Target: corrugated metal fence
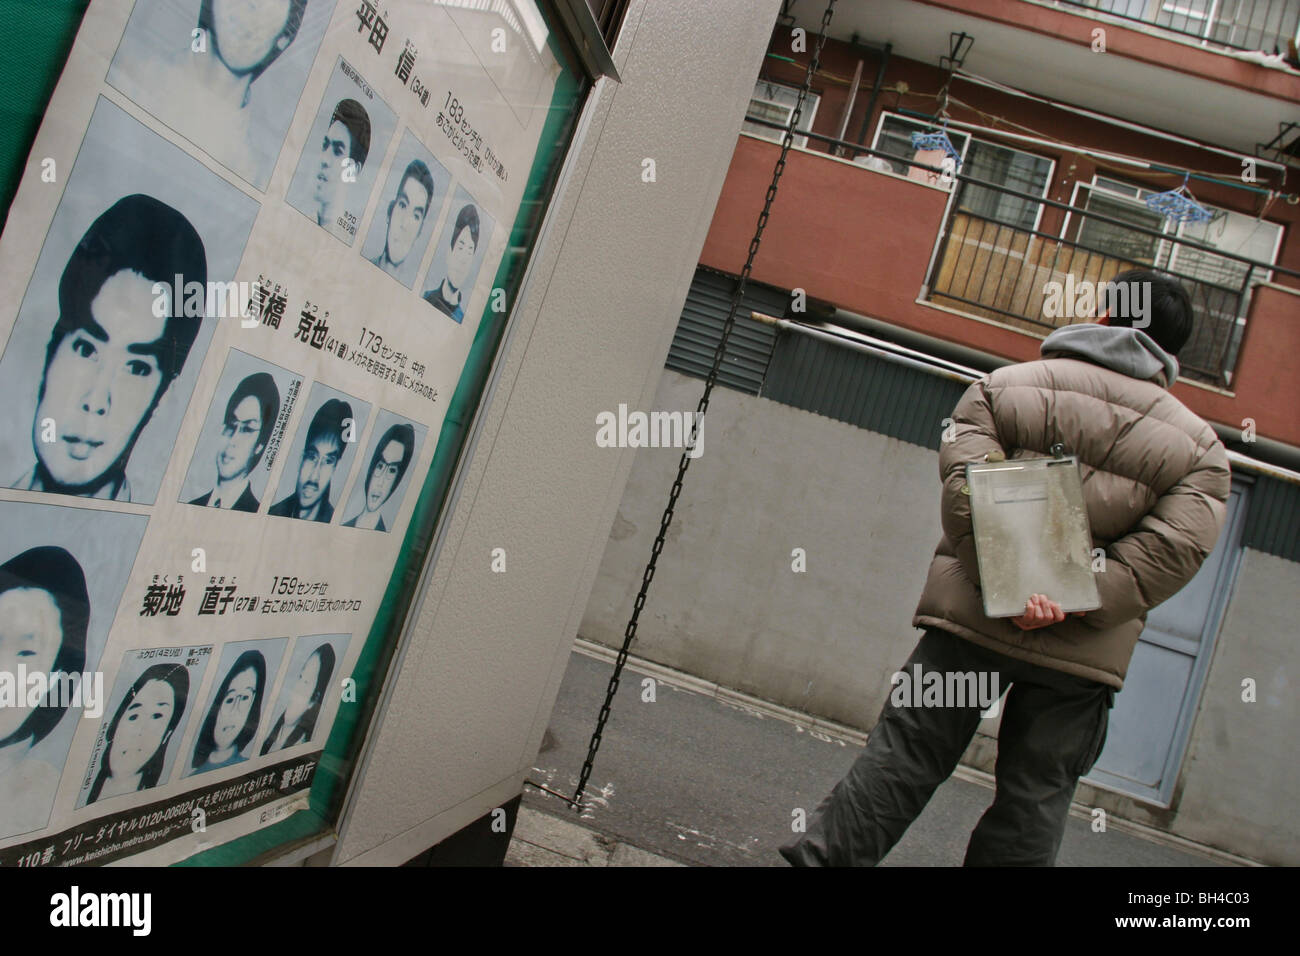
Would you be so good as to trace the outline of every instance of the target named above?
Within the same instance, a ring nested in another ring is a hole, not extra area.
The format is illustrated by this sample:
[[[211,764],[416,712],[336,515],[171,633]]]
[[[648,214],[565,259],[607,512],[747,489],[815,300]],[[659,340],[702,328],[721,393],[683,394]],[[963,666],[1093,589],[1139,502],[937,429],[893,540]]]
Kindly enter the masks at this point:
[[[717,383],[937,451],[945,420],[965,389],[959,382],[796,333],[782,332],[748,318],[751,309],[782,318],[791,299],[787,292],[750,284],[746,291]],[[692,284],[665,366],[700,379],[706,376],[726,317],[735,279],[700,268]],[[1300,563],[1300,487],[1261,473],[1252,485],[1241,545]]]

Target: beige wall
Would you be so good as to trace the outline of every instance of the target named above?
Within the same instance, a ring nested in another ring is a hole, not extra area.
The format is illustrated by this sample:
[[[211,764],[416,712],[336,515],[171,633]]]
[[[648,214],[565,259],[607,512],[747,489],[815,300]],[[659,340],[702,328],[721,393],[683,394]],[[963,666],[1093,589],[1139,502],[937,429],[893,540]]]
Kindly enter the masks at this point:
[[[725,389],[714,391],[703,429],[703,453],[690,469],[639,625],[636,655],[805,713],[866,730],[873,726],[890,688],[889,676],[903,664],[921,634],[909,624],[940,529],[937,453],[786,405]],[[1300,778],[1294,755],[1300,707],[1291,687],[1299,657],[1292,596],[1300,592],[1300,564],[1247,549],[1218,638],[1170,810],[1081,783],[1077,802],[1173,835],[1267,863],[1300,864],[1300,824],[1290,809]],[[672,450],[646,449],[638,452],[580,629],[586,639],[619,647],[677,464]],[[702,382],[666,370],[652,408],[669,410],[694,408]],[[996,755],[997,718],[985,719],[962,762],[991,773]],[[791,571],[791,551],[798,546],[807,551],[807,572]],[[1241,701],[1241,681],[1250,676],[1257,684],[1257,702]]]
[[[873,725],[890,688],[889,677],[907,658],[920,635],[909,624],[940,532],[937,454],[927,449],[769,400],[718,387],[713,393],[703,427],[703,452],[691,466],[638,628],[635,654],[788,707],[863,729]],[[678,463],[671,448],[639,451],[581,627],[583,638],[610,645],[619,645]],[[653,409],[694,409],[703,383],[666,370]],[[792,571],[794,548],[805,551],[807,571]]]
[[[503,351],[498,380],[444,541],[400,658],[341,828],[335,863],[394,864],[403,862],[519,793],[536,755],[635,452],[596,446],[596,414],[623,404],[646,409],[654,393],[780,4],[775,0],[699,0],[683,3],[633,1],[613,53],[623,83],[602,82],[593,93]],[[505,548],[507,573],[490,572],[491,551]],[[655,159],[657,182],[641,180],[643,158]]]

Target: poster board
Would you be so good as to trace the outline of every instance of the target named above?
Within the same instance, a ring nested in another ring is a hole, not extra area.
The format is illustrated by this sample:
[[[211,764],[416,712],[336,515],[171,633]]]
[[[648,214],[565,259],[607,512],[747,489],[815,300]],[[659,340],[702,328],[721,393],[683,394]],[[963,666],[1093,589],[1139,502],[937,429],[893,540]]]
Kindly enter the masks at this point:
[[[354,732],[378,685],[373,641],[392,621],[412,538],[427,537],[456,447],[446,447],[449,408],[472,388],[468,367],[481,365],[488,323],[500,325],[509,237],[555,117],[547,113],[565,76],[534,5],[504,1],[483,9],[416,0],[284,0],[280,4],[139,0],[90,5],[36,139],[0,242],[0,389],[13,408],[0,432],[0,712],[0,864],[31,866],[177,862],[291,819],[302,810],[340,727]]]
[[[967,464],[967,478],[984,610],[989,617],[1014,617],[1024,613],[1027,600],[1034,594],[1044,594],[1068,612],[1094,610],[1101,605],[1092,570],[1092,541],[1077,461],[1073,456]]]

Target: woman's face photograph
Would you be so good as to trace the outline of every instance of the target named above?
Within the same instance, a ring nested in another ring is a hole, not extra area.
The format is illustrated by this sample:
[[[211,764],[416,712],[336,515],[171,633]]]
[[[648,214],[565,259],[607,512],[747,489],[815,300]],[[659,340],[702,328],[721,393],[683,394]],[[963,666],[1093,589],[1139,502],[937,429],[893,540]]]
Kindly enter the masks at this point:
[[[110,772],[116,777],[127,777],[139,773],[163,744],[175,707],[175,696],[172,687],[163,680],[151,680],[146,682],[128,706],[118,725],[109,752]]]
[[[221,57],[231,71],[237,73],[249,70],[261,63],[272,50],[285,27],[290,8],[290,0],[214,0],[212,8],[213,27],[218,40]]]
[[[214,755],[234,747],[236,740],[246,723],[257,691],[257,676],[254,668],[248,668],[235,675],[220,703],[213,734],[215,744]]]
[[[53,597],[48,591],[38,588],[15,588],[0,594],[0,672],[17,675],[19,664],[29,673],[49,673],[55,662],[62,640],[60,613]],[[27,707],[2,707],[0,711],[0,739],[6,738],[20,727],[31,713]]]
[[[311,703],[312,697],[315,691],[320,669],[320,654],[312,653],[304,663],[296,680],[290,691],[284,714],[284,721],[286,726],[294,724],[305,714]]]

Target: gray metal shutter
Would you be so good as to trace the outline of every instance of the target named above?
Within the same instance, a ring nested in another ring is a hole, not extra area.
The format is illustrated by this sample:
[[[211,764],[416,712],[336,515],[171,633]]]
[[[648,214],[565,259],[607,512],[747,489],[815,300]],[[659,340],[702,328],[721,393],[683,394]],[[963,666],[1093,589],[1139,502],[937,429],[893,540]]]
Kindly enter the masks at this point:
[[[934,450],[939,449],[943,419],[949,416],[966,388],[963,384],[796,333],[780,334],[762,392],[764,397]]]
[[[1293,561],[1300,561],[1300,486],[1261,474],[1252,489],[1241,545]]]
[[[669,368],[697,378],[706,378],[728,314],[735,278],[697,268],[665,365]],[[717,379],[718,384],[756,395],[761,387],[775,334],[774,327],[752,320],[749,316],[751,309],[780,317],[784,315],[788,299],[785,293],[751,284],[747,286]]]

